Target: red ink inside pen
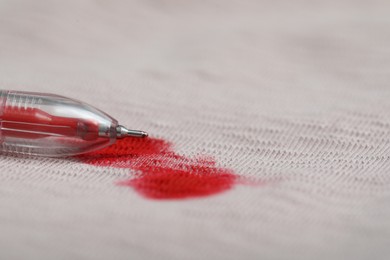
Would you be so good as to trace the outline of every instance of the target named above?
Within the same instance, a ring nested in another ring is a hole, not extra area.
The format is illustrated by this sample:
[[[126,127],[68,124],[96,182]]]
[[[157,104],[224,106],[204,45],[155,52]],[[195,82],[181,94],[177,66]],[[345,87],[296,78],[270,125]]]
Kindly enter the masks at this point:
[[[237,178],[235,174],[230,170],[218,167],[213,159],[205,158],[188,158],[184,156],[176,154],[172,149],[172,144],[161,139],[149,138],[144,139],[130,138],[120,140],[115,144],[105,149],[77,157],[84,162],[99,166],[107,166],[119,168],[128,168],[136,171],[134,178],[117,183],[122,186],[127,186],[132,188],[145,197],[153,199],[181,199],[207,196],[220,193],[228,190],[232,188],[236,182]]]
[[[99,138],[99,128],[97,123],[91,120],[85,120],[77,118],[71,118],[54,116],[40,109],[34,108],[26,108],[14,106],[6,106],[1,117],[2,134],[5,136],[11,137],[31,139],[37,139],[51,136],[74,137],[78,137],[84,140],[94,140]]]

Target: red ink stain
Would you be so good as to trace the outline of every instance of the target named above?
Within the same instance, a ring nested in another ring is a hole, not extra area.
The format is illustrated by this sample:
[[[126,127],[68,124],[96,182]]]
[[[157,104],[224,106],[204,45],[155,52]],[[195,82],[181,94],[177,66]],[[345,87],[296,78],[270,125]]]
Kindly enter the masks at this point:
[[[129,168],[137,171],[137,174],[132,179],[119,182],[118,185],[131,187],[145,197],[153,199],[181,199],[208,196],[223,192],[232,188],[236,182],[237,178],[231,170],[219,168],[214,160],[209,158],[188,158],[184,156],[176,154],[172,149],[172,144],[161,139],[149,138],[144,139],[128,138],[120,140],[115,144],[102,150],[85,155],[77,156],[84,162],[99,166],[107,166],[119,168]]]

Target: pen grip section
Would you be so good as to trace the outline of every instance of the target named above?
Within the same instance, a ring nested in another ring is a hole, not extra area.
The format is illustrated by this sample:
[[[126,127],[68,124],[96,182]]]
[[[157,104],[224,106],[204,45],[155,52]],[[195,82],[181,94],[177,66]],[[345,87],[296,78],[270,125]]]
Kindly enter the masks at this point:
[[[0,91],[0,152],[13,153],[18,153],[49,156],[63,156],[74,155],[103,148],[115,142],[116,134],[117,121],[101,111],[93,107],[79,101],[55,95],[38,93],[11,91]]]

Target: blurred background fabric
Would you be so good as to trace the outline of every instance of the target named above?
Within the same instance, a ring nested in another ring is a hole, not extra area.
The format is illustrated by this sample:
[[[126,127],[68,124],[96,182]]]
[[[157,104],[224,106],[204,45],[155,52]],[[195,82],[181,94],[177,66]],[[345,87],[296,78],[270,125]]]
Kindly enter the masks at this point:
[[[184,200],[147,200],[129,188],[114,184],[135,174],[130,170],[88,165],[73,159],[33,158],[0,156],[0,259],[300,259],[389,259],[390,250],[390,2],[386,0],[329,0],[325,1],[291,0],[264,1],[260,0],[188,1],[167,0],[111,1],[52,1],[0,0],[0,89],[24,90],[54,93],[80,99],[113,115],[124,125],[149,131],[150,135],[172,141],[177,153],[190,157],[202,155],[213,156],[221,167],[232,169],[236,174],[262,185],[237,185],[231,190],[214,196]]]

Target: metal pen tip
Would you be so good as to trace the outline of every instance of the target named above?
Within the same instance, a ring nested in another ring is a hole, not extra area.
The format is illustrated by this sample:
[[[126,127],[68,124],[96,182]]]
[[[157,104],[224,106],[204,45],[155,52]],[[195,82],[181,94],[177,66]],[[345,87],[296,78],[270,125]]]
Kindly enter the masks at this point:
[[[125,127],[121,125],[120,125],[116,127],[117,138],[133,137],[144,138],[148,136],[148,133],[144,131],[138,130],[132,130],[128,129]]]

